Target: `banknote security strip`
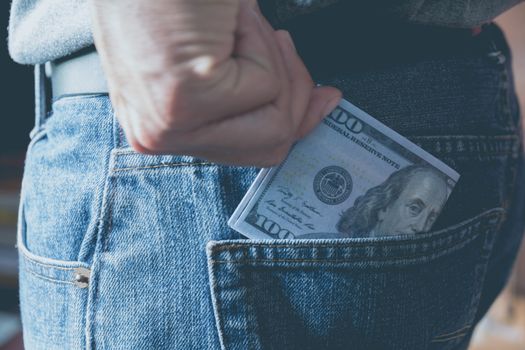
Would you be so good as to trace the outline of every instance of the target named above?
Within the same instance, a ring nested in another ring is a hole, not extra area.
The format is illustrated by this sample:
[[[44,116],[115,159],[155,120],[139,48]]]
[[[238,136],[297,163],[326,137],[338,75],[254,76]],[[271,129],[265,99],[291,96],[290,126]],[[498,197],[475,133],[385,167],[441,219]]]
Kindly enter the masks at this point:
[[[250,239],[287,239],[369,237],[391,235],[414,234],[429,231],[445,204],[460,176],[457,172],[444,163],[347,101],[343,99],[338,107],[328,115],[312,133],[294,146],[285,161],[277,167],[262,169],[227,223],[231,227]]]

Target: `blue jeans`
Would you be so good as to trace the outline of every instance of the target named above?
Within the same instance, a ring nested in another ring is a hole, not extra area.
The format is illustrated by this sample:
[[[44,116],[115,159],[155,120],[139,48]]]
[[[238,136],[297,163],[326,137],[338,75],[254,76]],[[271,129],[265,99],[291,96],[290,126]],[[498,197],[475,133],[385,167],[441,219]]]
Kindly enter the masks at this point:
[[[363,69],[312,70],[318,81],[340,87],[346,98],[453,167],[462,176],[430,236],[286,241],[248,241],[225,224],[259,169],[218,165],[188,156],[154,156],[138,154],[128,145],[106,95],[67,96],[54,101],[51,113],[37,123],[27,155],[21,202],[18,245],[20,253],[20,299],[26,349],[350,349],[466,349],[474,327],[504,286],[524,229],[525,173],[519,129],[520,122],[510,67],[510,54],[497,28],[492,28],[480,39],[492,43],[486,51],[462,54],[402,60]]]

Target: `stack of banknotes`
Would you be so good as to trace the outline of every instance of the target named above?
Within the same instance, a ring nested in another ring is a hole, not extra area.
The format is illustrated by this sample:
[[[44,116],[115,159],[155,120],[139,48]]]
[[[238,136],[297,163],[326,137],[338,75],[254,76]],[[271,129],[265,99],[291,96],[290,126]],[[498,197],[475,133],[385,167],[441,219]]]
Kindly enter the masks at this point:
[[[278,166],[261,171],[228,222],[229,226],[250,239],[298,239],[368,237],[415,234],[428,232],[440,213],[459,178],[459,174],[444,163],[347,101],[342,100],[338,107],[308,136],[295,145],[284,162]]]

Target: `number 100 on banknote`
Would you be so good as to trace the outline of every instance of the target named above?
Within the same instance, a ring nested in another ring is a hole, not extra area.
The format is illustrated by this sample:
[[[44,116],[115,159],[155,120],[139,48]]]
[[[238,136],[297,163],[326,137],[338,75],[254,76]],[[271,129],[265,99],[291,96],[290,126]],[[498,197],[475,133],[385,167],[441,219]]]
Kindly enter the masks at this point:
[[[338,107],[308,136],[295,145],[284,162],[278,166],[261,171],[228,222],[230,226],[248,238],[257,239],[294,239],[368,237],[414,234],[428,232],[439,215],[459,178],[459,174],[444,163],[347,101],[342,100]]]

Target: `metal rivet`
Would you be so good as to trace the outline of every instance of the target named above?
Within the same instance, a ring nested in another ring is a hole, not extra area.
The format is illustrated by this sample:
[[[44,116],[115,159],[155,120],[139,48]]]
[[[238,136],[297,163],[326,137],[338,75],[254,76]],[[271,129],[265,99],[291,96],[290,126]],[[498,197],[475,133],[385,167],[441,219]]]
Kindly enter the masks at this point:
[[[490,57],[495,60],[497,64],[502,64],[506,62],[506,58],[504,54],[500,51],[495,51],[497,52],[493,52],[489,53],[489,57]]]
[[[74,269],[75,274],[74,277],[74,283],[77,287],[82,288],[87,288],[89,284],[90,274],[90,270],[85,268],[78,268]]]

